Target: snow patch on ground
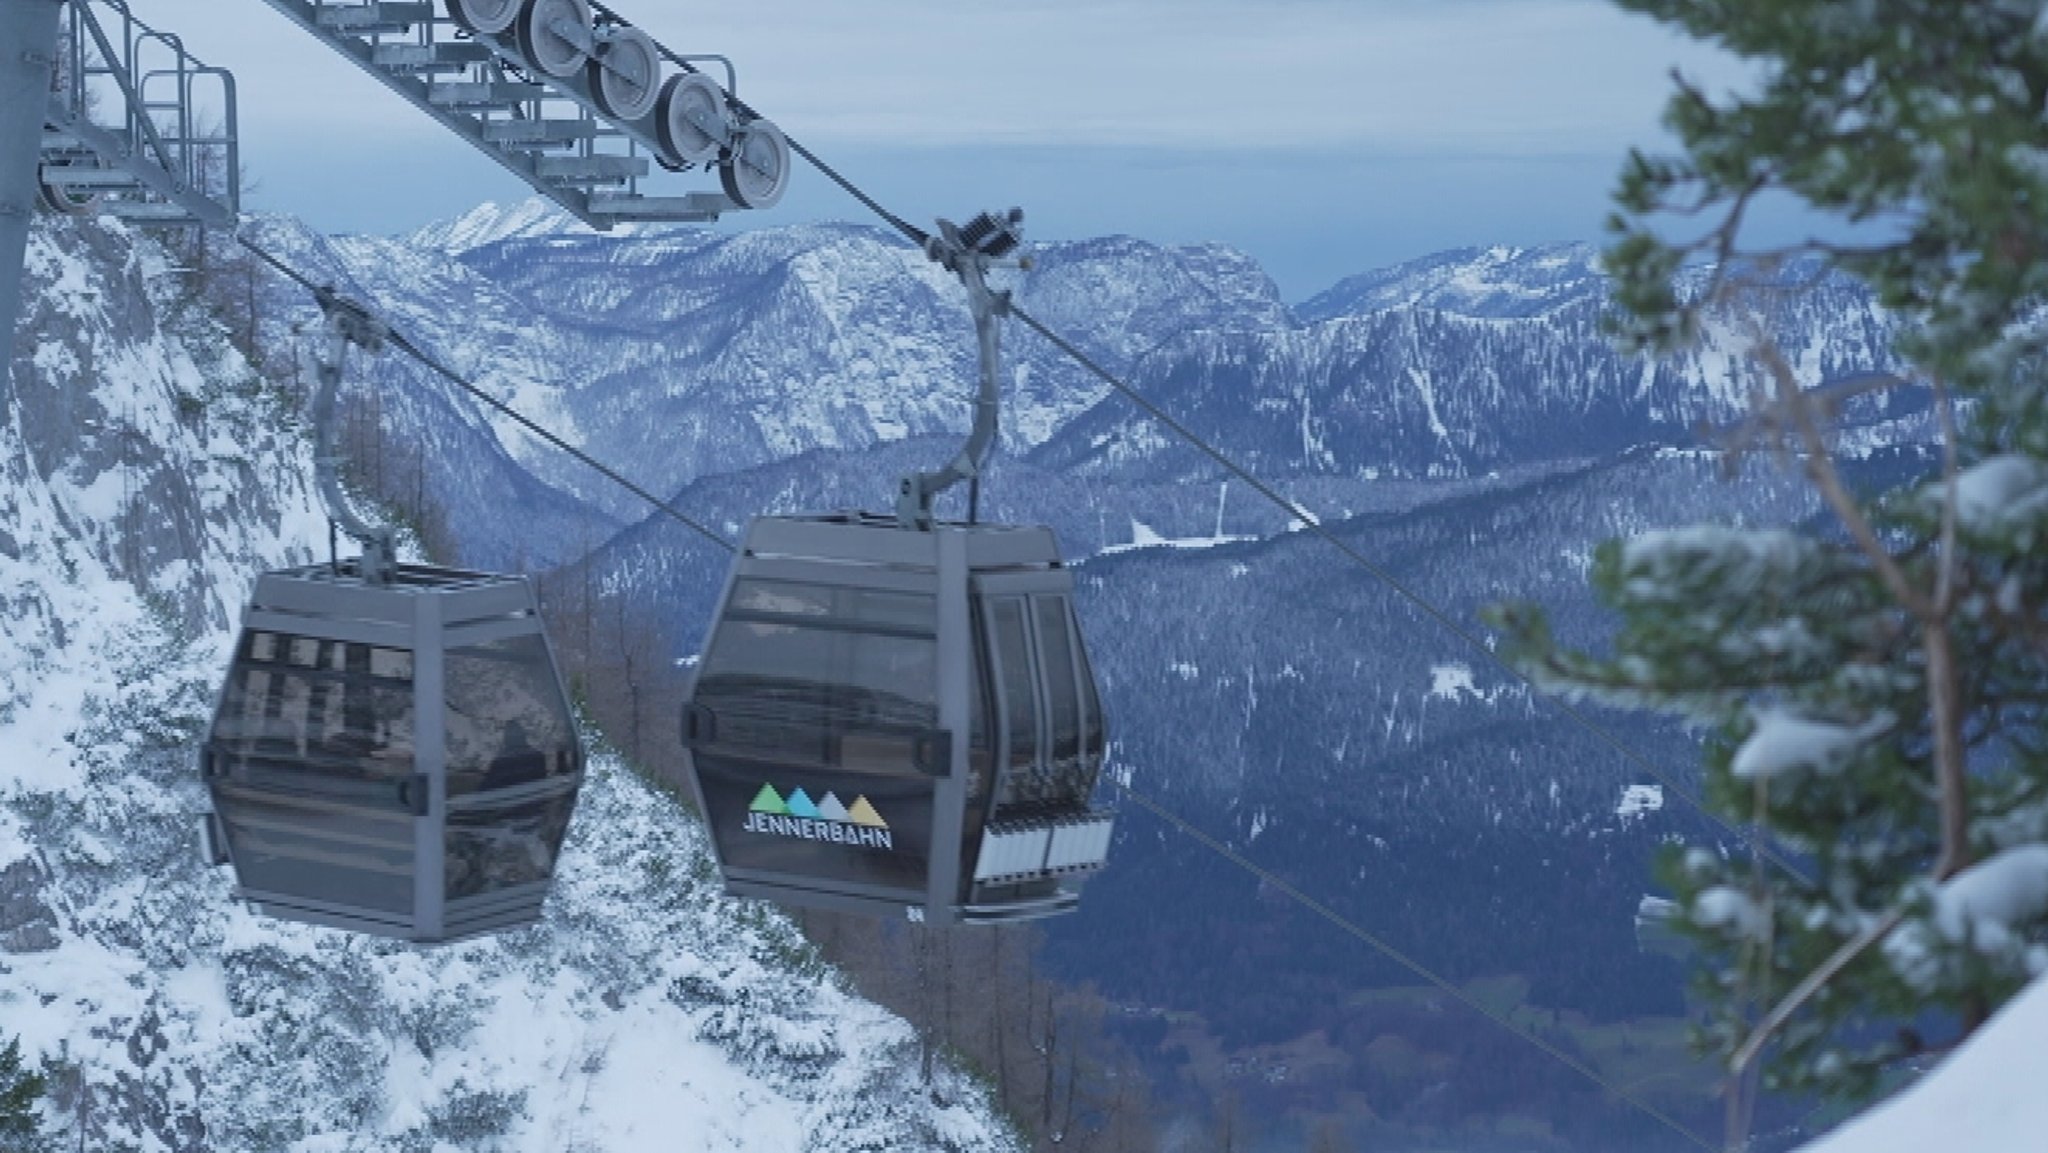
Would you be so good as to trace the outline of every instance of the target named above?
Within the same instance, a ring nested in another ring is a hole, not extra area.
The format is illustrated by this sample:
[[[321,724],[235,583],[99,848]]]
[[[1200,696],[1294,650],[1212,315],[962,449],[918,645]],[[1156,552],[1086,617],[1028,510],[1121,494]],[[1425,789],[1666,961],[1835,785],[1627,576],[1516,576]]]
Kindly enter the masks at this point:
[[[1632,784],[1624,788],[1615,810],[1616,815],[1624,820],[1643,817],[1661,810],[1664,805],[1663,786],[1654,784]]]
[[[1429,696],[1454,701],[1468,695],[1476,698],[1479,694],[1470,667],[1462,663],[1452,662],[1432,666]]]
[[[1211,536],[1176,538],[1165,537],[1149,525],[1134,518],[1131,522],[1131,539],[1128,543],[1107,545],[1097,551],[1102,555],[1112,555],[1146,549],[1163,548],[1185,550],[1203,550],[1233,543],[1253,541],[1259,538],[1239,535],[1220,534]]]

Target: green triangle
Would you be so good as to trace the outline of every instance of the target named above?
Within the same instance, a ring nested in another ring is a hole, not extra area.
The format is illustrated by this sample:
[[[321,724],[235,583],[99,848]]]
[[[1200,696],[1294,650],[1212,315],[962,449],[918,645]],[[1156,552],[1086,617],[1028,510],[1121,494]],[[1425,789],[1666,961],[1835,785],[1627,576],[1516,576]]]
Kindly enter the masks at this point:
[[[789,811],[783,799],[770,784],[764,783],[749,807],[749,811],[777,815],[788,815]]]

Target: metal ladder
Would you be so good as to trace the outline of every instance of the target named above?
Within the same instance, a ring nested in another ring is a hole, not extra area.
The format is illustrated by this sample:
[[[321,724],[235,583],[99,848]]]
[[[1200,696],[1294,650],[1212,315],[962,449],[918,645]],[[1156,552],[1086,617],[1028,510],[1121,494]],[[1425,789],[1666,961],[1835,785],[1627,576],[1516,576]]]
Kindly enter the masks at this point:
[[[234,78],[224,69],[207,66],[188,53],[177,36],[155,30],[134,17],[125,0],[68,0],[61,13],[49,108],[42,127],[37,196],[42,207],[55,212],[105,214],[146,224],[233,227],[239,212],[240,180]]]
[[[587,0],[405,0],[263,0],[274,9],[582,221],[602,231],[620,223],[710,221],[729,210],[772,205],[787,182],[788,146],[768,121],[751,119],[733,97],[734,71],[722,56],[678,56],[605,7]],[[686,190],[679,176],[698,170],[719,172],[723,191]],[[722,88],[696,67],[706,61],[724,65]]]

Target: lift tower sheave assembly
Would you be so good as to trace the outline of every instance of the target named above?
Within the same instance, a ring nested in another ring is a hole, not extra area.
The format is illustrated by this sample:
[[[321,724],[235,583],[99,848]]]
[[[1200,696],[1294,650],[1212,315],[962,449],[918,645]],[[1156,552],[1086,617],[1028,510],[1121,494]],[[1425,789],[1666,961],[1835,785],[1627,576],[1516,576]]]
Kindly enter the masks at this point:
[[[186,51],[180,39],[137,20],[125,0],[0,0],[0,329],[10,348],[19,316],[21,283],[30,218],[36,211],[114,216],[138,225],[233,227],[239,216],[239,157],[234,79],[225,69],[209,67]]]
[[[603,4],[580,0],[447,0],[443,3],[348,0],[262,0],[270,7],[585,223],[600,230],[635,222],[706,222],[734,209],[770,207],[780,199],[791,173],[791,147],[771,122],[757,117],[735,98],[736,72],[724,57],[677,55]],[[716,170],[720,191],[678,189],[675,173]],[[717,64],[723,86],[697,65]]]

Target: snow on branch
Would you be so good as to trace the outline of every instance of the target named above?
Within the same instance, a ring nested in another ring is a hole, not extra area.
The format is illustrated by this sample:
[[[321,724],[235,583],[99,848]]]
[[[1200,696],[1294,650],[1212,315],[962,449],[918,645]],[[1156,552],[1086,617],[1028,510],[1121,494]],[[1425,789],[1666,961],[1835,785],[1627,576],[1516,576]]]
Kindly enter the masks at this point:
[[[1756,530],[1706,525],[1644,533],[1624,543],[1621,560],[1632,594],[1654,597],[1677,576],[1707,564],[1732,595],[1745,595],[1782,582],[1808,559],[1816,545],[1785,529]]]
[[[1695,925],[1705,928],[1718,928],[1737,938],[1763,939],[1769,926],[1769,918],[1752,897],[1730,886],[1713,886],[1699,893],[1691,902],[1690,919]]]
[[[2013,943],[2013,927],[2048,915],[2048,845],[2035,844],[2010,848],[1957,874],[1937,889],[1932,922],[1945,939],[1957,943],[1970,943],[1985,951],[2002,951]]]
[[[1753,732],[1735,752],[1730,764],[1731,774],[1742,780],[1771,780],[1796,771],[1809,770],[1825,775],[1836,772],[1846,764],[1862,746],[1891,726],[1892,718],[1885,716],[1856,727],[1805,718],[1787,710],[1772,708],[1755,711]]]
[[[1960,525],[1974,532],[1994,531],[2022,517],[2038,513],[2048,506],[2048,468],[2035,458],[2013,454],[1996,455],[1958,473],[1954,483],[1956,512]],[[1936,482],[1925,491],[1926,498],[1937,504],[1947,497],[1948,483]]]

